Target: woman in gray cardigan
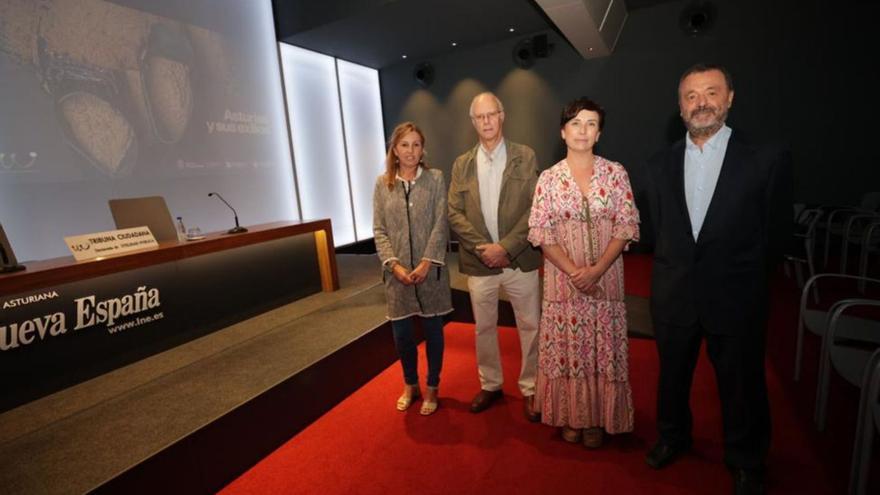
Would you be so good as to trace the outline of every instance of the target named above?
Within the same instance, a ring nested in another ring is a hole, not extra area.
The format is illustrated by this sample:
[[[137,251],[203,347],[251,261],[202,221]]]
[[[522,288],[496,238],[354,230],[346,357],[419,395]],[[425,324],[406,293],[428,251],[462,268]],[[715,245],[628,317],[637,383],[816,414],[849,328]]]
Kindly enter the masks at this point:
[[[386,158],[386,172],[378,177],[374,192],[373,230],[378,254],[383,266],[388,316],[391,321],[395,343],[403,369],[405,388],[396,405],[398,410],[405,411],[420,395],[417,367],[417,349],[412,335],[414,319],[420,318],[425,337],[428,366],[427,387],[420,411],[422,415],[431,415],[438,407],[437,390],[439,383],[444,344],[442,315],[452,311],[448,272],[445,262],[448,235],[447,216],[447,192],[441,170],[429,169],[423,162],[425,140],[422,131],[411,122],[404,122],[396,127],[392,134]]]

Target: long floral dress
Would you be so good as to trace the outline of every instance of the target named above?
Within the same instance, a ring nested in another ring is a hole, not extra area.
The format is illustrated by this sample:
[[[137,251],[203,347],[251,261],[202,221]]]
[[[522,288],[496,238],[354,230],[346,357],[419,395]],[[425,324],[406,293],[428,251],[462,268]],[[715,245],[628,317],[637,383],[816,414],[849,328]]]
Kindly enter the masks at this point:
[[[628,374],[628,345],[622,257],[618,257],[597,283],[599,290],[582,293],[573,286],[567,274],[548,261],[544,261],[544,288],[540,329],[537,397],[543,422],[550,425],[577,428],[603,427],[610,434],[633,430],[633,406]],[[597,156],[586,198],[580,191],[565,160],[543,172],[538,181],[529,220],[529,241],[536,246],[547,244],[558,244],[578,267],[598,260],[612,239],[639,240],[639,215],[635,206],[628,176],[622,165]]]

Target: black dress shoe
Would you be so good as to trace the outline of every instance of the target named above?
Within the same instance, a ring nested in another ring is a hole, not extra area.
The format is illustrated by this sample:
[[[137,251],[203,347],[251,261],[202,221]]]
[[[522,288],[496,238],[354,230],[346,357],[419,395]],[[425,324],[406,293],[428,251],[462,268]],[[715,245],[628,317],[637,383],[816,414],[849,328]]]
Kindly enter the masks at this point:
[[[766,494],[766,486],[764,482],[764,477],[763,472],[743,469],[735,469],[733,472],[733,491],[734,495],[762,495]]]
[[[474,398],[469,409],[473,413],[479,413],[489,408],[494,401],[504,396],[502,390],[493,391],[481,390]]]
[[[674,461],[682,454],[690,449],[690,445],[676,446],[667,443],[661,440],[657,442],[651,450],[647,454],[645,458],[646,463],[651,467],[655,469],[661,469]]]

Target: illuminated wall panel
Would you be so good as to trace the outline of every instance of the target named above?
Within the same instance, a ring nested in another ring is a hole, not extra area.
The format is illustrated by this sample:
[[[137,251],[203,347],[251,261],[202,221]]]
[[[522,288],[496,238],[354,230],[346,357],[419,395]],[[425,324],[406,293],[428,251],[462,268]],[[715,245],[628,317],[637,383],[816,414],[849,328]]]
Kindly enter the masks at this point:
[[[283,70],[288,100],[288,106],[298,188],[303,219],[332,218],[334,242],[337,246],[372,238],[372,193],[376,178],[384,169],[385,146],[378,71],[376,70],[282,43],[281,48]]]
[[[385,148],[379,79],[377,70],[344,61],[338,60],[338,71],[350,177],[351,183],[352,198],[357,240],[372,239],[372,195],[376,177],[384,171]]]
[[[281,53],[296,171],[301,213],[304,219],[330,218],[333,225],[334,243],[338,246],[355,242],[354,227],[347,169],[341,110],[337,85],[335,61],[332,57],[281,43]]]

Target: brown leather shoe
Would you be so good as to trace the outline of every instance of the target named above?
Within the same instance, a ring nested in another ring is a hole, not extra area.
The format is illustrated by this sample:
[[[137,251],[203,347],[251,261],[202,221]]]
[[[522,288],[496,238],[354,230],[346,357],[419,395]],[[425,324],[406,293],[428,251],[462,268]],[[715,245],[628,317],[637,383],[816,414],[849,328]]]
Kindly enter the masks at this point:
[[[524,415],[528,422],[540,422],[541,417],[540,411],[536,410],[535,401],[535,394],[530,396],[524,397]]]
[[[580,429],[571,428],[567,426],[564,426],[560,429],[563,440],[569,443],[577,443],[581,441],[581,434],[582,430]]]
[[[598,449],[603,443],[604,431],[601,427],[583,428],[582,441],[584,447],[591,449]]]
[[[481,390],[472,401],[470,409],[471,413],[479,413],[489,408],[493,402],[503,397],[503,394],[502,390],[493,391]]]

